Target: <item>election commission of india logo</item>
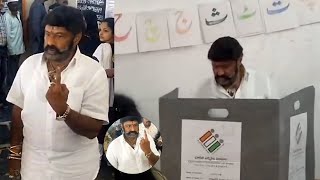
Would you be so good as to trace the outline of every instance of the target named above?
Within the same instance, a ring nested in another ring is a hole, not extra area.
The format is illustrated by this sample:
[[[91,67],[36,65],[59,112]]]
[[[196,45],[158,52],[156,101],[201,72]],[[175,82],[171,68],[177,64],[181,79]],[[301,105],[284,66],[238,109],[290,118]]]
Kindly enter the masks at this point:
[[[220,149],[223,145],[224,143],[223,139],[220,138],[219,134],[216,133],[214,129],[210,129],[201,136],[198,141],[199,141],[203,148],[209,153],[214,153]]]

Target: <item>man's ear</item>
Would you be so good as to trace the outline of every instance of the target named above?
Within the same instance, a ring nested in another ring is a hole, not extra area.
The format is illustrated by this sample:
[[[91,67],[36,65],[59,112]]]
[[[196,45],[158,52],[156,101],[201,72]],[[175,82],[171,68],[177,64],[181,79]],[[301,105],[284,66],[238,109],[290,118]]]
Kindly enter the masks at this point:
[[[74,44],[77,45],[78,45],[82,37],[82,33],[78,33],[75,37],[73,41]]]

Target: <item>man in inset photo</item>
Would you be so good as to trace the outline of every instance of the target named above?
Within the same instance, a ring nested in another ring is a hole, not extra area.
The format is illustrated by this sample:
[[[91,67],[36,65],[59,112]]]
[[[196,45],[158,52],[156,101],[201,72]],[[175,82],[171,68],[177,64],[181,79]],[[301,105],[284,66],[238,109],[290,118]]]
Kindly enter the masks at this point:
[[[126,116],[128,117],[121,118],[120,122],[123,129],[123,134],[117,138],[112,141],[108,147],[106,155],[108,160],[112,166],[122,172],[129,174],[136,174],[144,172],[148,170],[155,165],[158,160],[160,155],[156,148],[153,138],[144,131],[143,133],[139,133],[139,125],[143,118],[134,116]]]

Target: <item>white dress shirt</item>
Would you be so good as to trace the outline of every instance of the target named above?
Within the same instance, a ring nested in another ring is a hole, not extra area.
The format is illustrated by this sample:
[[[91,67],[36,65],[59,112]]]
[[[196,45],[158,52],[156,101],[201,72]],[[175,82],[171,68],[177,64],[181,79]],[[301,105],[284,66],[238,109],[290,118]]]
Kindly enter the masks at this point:
[[[266,99],[277,98],[277,94],[268,76],[257,72],[253,70],[246,70],[245,75],[239,87],[234,96],[234,98],[239,99]],[[179,93],[179,98],[232,98],[226,90],[221,86],[217,84],[214,78],[214,74],[213,76],[207,78],[203,83],[201,83],[200,87],[191,87],[185,88],[187,87],[180,88]]]
[[[144,153],[140,147],[140,143],[141,139],[145,135],[139,133],[135,146],[135,148],[132,148],[126,141],[123,135],[120,136],[111,142],[107,150],[106,156],[111,165],[120,171],[129,174],[138,174],[146,171],[150,169],[151,167],[147,158]],[[155,144],[151,136],[147,134],[148,139],[150,143],[151,150],[155,155],[160,156],[158,150],[157,152]]]
[[[43,53],[30,56],[21,66],[18,72],[8,95],[7,100],[22,109],[21,118],[23,122],[23,148],[21,166],[21,174],[23,180],[92,180],[96,178],[99,168],[99,151],[97,137],[91,140],[72,131],[68,125],[63,121],[57,121],[55,112],[46,99],[46,94],[50,84],[48,76],[47,62],[42,59]],[[71,109],[82,114],[99,120],[108,121],[108,86],[107,77],[103,68],[92,59],[81,54],[78,48],[76,54],[61,75],[61,83],[65,84],[69,90],[69,93],[67,102]]]
[[[20,18],[20,13],[18,12],[16,16],[12,15],[11,11],[9,9],[4,15],[5,19],[7,40],[7,46],[9,55],[20,55],[24,53],[25,52],[25,48],[23,40],[23,33],[22,22]]]

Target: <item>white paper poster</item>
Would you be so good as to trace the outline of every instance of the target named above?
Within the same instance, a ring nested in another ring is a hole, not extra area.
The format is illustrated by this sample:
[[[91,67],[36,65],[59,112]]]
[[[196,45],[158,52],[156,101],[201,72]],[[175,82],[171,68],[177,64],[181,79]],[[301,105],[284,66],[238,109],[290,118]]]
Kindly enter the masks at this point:
[[[295,28],[299,26],[295,7],[291,1],[292,0],[260,0],[261,10],[261,11],[263,15],[267,33],[285,30]]]
[[[288,180],[306,180],[306,154],[307,132],[307,113],[302,113],[304,114],[297,115],[290,118],[290,142],[289,163],[289,171]]]
[[[231,3],[233,13],[234,21],[238,37],[239,36],[247,36],[260,34],[264,32],[265,30],[263,20],[261,14],[259,3],[257,0],[232,0]]]
[[[181,179],[185,180],[188,179],[199,179],[206,180],[217,179],[240,180],[240,170],[241,148],[241,122],[204,121],[183,119],[182,122],[181,168]]]
[[[135,21],[136,19],[136,14],[131,13],[125,14],[120,13],[114,15],[115,17],[115,32],[114,36],[115,48],[115,54],[125,54],[138,52],[137,40],[136,29],[136,25]]]
[[[199,10],[200,22],[204,39],[205,43],[211,43],[218,39],[219,38],[225,36],[230,36],[234,37],[236,35],[235,30],[231,8],[230,2],[227,0],[218,0],[218,1],[214,3],[204,4],[199,5]]]
[[[197,8],[188,8],[190,9],[171,10],[169,13],[168,18],[168,22],[170,39],[170,43],[171,47],[179,47],[186,46],[197,45],[202,43],[200,28],[199,23],[199,17]]]
[[[299,20],[300,25],[304,25],[320,22],[320,1],[318,0],[297,0],[297,8]]]
[[[169,42],[168,27],[167,20],[167,16],[166,12],[158,11],[160,12],[157,12],[141,13],[137,15],[137,28],[138,42],[139,52],[143,52],[160,50],[169,49],[170,47]]]

